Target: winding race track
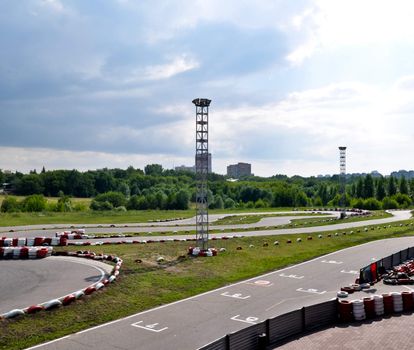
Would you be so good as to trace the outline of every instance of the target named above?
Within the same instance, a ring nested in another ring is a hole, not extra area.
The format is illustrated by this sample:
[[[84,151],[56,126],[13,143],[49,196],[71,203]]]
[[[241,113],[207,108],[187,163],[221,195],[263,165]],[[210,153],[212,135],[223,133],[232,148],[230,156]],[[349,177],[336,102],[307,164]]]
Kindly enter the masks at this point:
[[[339,287],[353,283],[361,267],[391,253],[414,245],[414,238],[406,237],[372,242],[333,253],[290,267],[247,280],[190,298],[143,312],[46,343],[30,348],[47,350],[132,349],[196,349],[217,339],[228,333],[236,331],[274,316],[308,305],[334,298]],[[373,225],[379,225],[406,219],[412,216],[409,211],[397,211],[392,218],[306,228],[243,232],[243,235],[272,235],[277,234],[318,232]],[[114,228],[107,228],[110,232],[114,232]],[[395,290],[402,290],[399,285]]]
[[[16,308],[22,309],[29,306],[39,304],[66,295],[75,291],[86,287],[95,282],[99,282],[111,272],[112,266],[96,261],[79,259],[67,257],[49,257],[44,259],[28,260],[0,260],[0,314],[4,313]]]

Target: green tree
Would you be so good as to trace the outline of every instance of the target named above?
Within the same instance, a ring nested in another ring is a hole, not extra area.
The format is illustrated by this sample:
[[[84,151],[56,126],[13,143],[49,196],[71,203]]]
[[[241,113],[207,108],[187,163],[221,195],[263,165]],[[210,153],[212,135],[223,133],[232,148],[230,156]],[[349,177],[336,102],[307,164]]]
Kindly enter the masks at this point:
[[[397,188],[395,178],[392,176],[391,176],[388,181],[388,189],[387,187],[388,196],[390,197],[396,194],[397,192]]]
[[[15,190],[17,194],[24,195],[39,194],[43,193],[43,186],[39,175],[35,174],[28,174],[30,175],[25,175],[15,183]]]
[[[377,180],[376,185],[376,198],[381,201],[386,196],[385,185],[385,181],[383,177],[382,176]]]
[[[150,165],[146,165],[144,169],[145,175],[162,175],[163,171],[163,169],[162,165],[158,164],[148,164]]]
[[[374,197],[374,184],[372,176],[369,174],[365,177],[364,181],[363,190],[363,198],[365,199]]]
[[[357,182],[356,189],[356,193],[355,193],[357,198],[363,198],[364,196],[364,182],[362,178],[363,177],[359,177]]]
[[[185,210],[189,208],[189,200],[190,198],[188,192],[184,190],[181,190],[176,194],[175,209],[184,210]]]
[[[408,185],[407,181],[404,176],[403,176],[400,181],[399,186],[399,191],[401,194],[408,195],[409,192]]]

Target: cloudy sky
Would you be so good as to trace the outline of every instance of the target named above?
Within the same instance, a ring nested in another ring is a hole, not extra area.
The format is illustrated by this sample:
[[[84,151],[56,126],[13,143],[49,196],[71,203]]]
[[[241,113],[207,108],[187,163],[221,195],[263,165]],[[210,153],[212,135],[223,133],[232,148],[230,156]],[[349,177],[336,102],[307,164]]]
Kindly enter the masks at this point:
[[[149,163],[161,163],[166,169],[182,164],[193,165],[195,143],[195,108],[190,101],[197,97],[210,98],[210,149],[213,155],[213,172],[225,173],[226,165],[241,161],[251,163],[255,175],[287,174],[312,175],[338,173],[339,163],[338,145],[347,145],[347,171],[352,172],[368,172],[374,169],[386,174],[394,170],[413,169],[414,129],[414,2],[410,0],[190,0],[1,0],[0,31],[0,168],[14,170],[76,168],[82,170],[106,167],[143,167]]]

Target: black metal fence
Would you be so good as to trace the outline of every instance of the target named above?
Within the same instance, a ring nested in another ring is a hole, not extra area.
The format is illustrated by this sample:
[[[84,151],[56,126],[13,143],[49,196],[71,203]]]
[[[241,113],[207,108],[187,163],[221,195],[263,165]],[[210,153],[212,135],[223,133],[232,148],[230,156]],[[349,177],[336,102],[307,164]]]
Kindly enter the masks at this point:
[[[276,345],[291,337],[298,335],[304,332],[314,330],[329,325],[335,324],[338,319],[337,304],[337,300],[335,299],[323,303],[301,308],[254,325],[236,332],[227,335],[199,349],[200,350],[249,350],[264,349],[269,345]]]
[[[384,273],[387,270],[392,269],[392,267],[396,266],[410,259],[414,259],[414,246],[409,248],[405,249],[372,263],[371,264],[360,269],[359,283],[370,283],[378,281],[380,275]]]

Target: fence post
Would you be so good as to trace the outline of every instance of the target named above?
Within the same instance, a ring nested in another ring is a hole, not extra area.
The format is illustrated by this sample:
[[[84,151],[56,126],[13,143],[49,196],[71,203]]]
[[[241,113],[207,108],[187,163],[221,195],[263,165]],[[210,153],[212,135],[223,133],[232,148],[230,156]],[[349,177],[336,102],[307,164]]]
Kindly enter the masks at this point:
[[[305,316],[306,308],[304,307],[303,306],[301,310],[302,312],[302,332],[306,331],[306,325]]]
[[[228,333],[225,338],[225,348],[226,350],[230,350],[230,337]]]

